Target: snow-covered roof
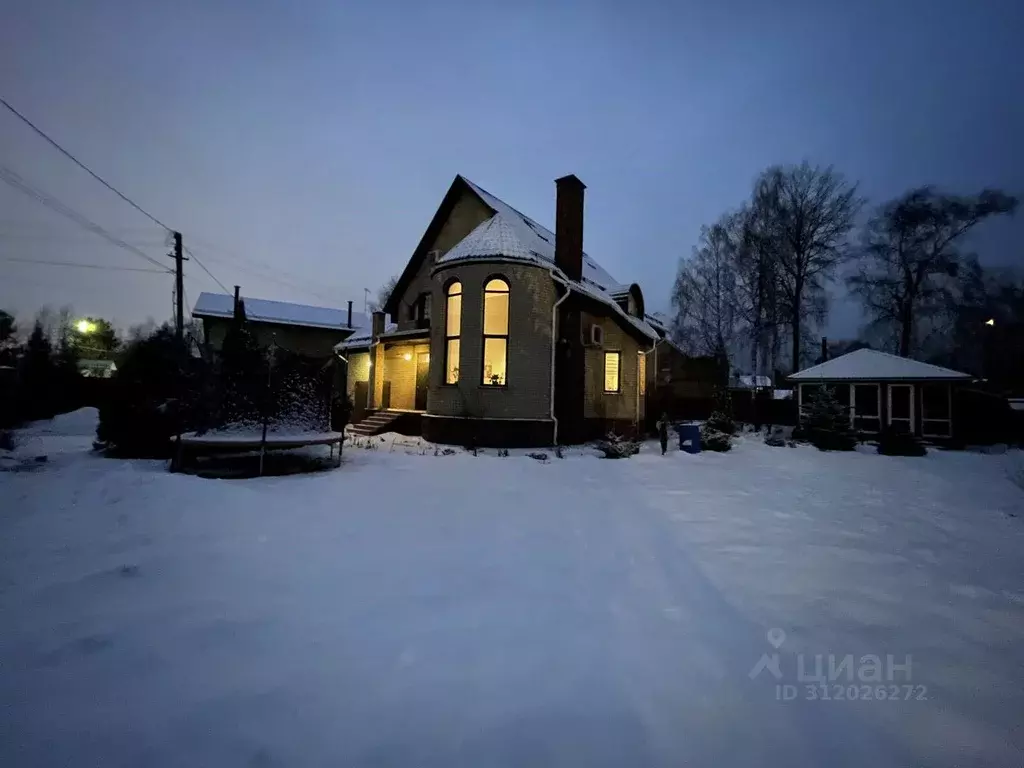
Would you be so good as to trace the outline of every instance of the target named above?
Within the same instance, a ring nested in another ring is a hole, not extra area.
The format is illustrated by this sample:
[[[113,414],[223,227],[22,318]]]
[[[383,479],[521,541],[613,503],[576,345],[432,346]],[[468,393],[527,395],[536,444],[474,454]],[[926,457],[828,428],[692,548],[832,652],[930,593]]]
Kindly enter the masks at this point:
[[[621,308],[614,297],[628,291],[629,286],[621,284],[584,252],[583,258],[582,281],[571,281],[555,266],[555,236],[552,232],[471,182],[464,180],[496,214],[479,225],[436,262],[438,267],[457,261],[484,258],[491,260],[533,263],[558,272],[575,291],[589,296],[606,305],[646,337],[653,340],[659,338],[658,332],[645,320],[633,316]]]
[[[353,312],[351,327],[348,322],[348,309],[341,309],[304,305],[242,296],[247,317],[250,321],[319,328],[343,330],[368,326],[368,320],[363,313]],[[218,317],[229,318],[233,316],[234,299],[232,295],[202,292],[196,302],[192,315],[202,317]]]
[[[372,343],[372,326],[366,326],[359,329],[353,334],[334,346],[334,350],[338,352],[343,352],[346,350],[367,347]],[[385,329],[385,333],[390,333],[397,330],[397,324],[393,323],[388,323]]]
[[[970,380],[972,375],[871,349],[859,349],[798,372],[788,377],[792,381],[835,380]]]
[[[498,214],[513,231],[524,248],[530,253],[553,265],[555,261],[555,234],[549,230],[464,177],[465,182],[482,198],[484,202]],[[627,290],[629,286],[621,284],[584,252],[583,257],[583,280],[593,284],[603,291]],[[440,260],[445,261],[451,252]]]

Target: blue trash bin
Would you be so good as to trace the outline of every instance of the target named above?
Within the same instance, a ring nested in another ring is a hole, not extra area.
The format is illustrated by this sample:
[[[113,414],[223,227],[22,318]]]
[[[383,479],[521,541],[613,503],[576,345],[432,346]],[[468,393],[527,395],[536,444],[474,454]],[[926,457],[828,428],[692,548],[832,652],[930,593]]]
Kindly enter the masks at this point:
[[[701,449],[700,432],[700,427],[696,424],[680,424],[675,426],[679,439],[679,449],[688,453],[693,454],[699,453]]]

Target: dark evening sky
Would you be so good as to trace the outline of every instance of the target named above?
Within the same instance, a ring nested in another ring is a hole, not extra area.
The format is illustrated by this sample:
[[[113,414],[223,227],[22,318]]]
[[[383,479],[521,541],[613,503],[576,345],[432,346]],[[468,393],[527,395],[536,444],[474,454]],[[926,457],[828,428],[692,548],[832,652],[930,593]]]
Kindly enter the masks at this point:
[[[461,173],[539,221],[554,225],[554,178],[574,172],[588,185],[585,248],[621,281],[641,283],[651,308],[666,309],[678,258],[689,254],[701,226],[744,200],[758,171],[771,164],[807,161],[835,165],[876,202],[925,182],[962,193],[993,185],[1024,194],[1024,4],[1020,0],[809,2],[727,0],[700,3],[282,2],[215,0],[164,2],[22,0],[6,4],[0,32],[0,95],[159,219],[184,232],[185,241],[222,282],[254,296],[341,306],[402,269],[455,173]],[[150,266],[4,185],[0,199],[0,307],[15,312],[24,328],[43,304],[111,318],[121,325],[170,317],[172,280],[167,275],[29,264],[10,258],[140,267]],[[165,262],[164,232],[76,168],[10,114],[0,109],[0,165],[151,256]],[[986,264],[1024,263],[1024,218],[987,223],[971,243]],[[856,334],[860,310],[837,291],[828,330],[832,336]],[[185,287],[189,300],[217,286],[191,262]]]

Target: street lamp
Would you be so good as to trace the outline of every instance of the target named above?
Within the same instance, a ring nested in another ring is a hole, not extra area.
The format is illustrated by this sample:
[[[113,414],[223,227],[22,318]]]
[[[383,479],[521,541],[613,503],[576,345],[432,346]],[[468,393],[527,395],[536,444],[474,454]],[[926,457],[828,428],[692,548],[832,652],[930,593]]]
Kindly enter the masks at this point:
[[[995,322],[994,318],[989,318],[985,323],[985,325],[990,326],[994,326]]]
[[[87,334],[92,332],[96,330],[96,324],[85,319],[81,319],[83,320],[78,321],[75,327],[79,332],[83,334]]]

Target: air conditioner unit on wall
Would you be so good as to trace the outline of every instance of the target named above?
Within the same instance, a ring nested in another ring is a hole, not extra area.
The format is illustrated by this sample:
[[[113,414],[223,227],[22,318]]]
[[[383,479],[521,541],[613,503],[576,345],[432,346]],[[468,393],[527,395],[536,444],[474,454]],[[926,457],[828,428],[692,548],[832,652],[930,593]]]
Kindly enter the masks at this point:
[[[585,345],[599,347],[603,346],[604,336],[603,327],[596,324],[592,324],[587,329],[584,340]]]

